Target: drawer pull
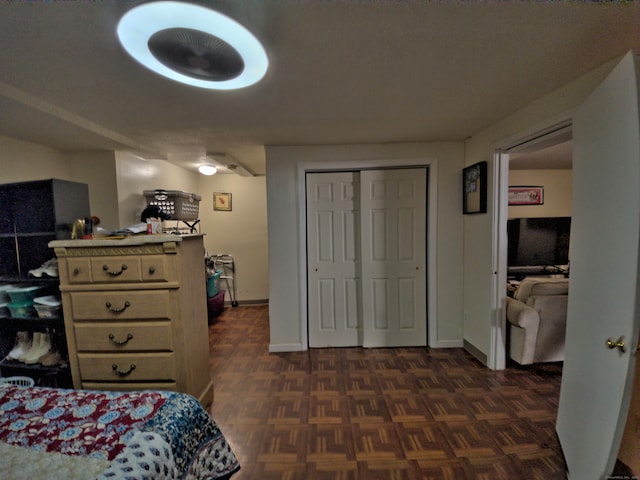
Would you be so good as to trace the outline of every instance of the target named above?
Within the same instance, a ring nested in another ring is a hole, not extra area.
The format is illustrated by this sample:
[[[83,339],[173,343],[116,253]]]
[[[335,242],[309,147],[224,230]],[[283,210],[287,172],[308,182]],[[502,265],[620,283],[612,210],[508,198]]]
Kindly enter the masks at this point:
[[[80,269],[76,267],[76,268],[73,269],[73,274],[77,276],[78,275],[80,274]]]
[[[113,307],[111,303],[107,301],[105,305],[107,309],[114,313],[120,313],[127,309],[131,305],[129,301],[125,301],[123,307],[117,308],[119,307]]]
[[[126,339],[122,340],[118,340],[116,339],[114,334],[113,333],[109,333],[108,337],[111,342],[116,345],[126,345],[132,338],[133,340],[133,335],[130,333],[128,333]]]
[[[154,266],[150,266],[148,270],[149,274],[154,274],[156,270]]]
[[[110,271],[108,265],[103,265],[103,271],[104,271],[109,275],[114,277],[117,276],[121,275],[126,269],[127,271],[127,265],[123,264],[120,271]]]
[[[128,370],[120,370],[117,364],[113,363],[115,364],[112,364],[112,369],[117,372],[118,375],[123,377],[131,374],[134,369],[135,371],[136,366],[135,364],[131,364]]]

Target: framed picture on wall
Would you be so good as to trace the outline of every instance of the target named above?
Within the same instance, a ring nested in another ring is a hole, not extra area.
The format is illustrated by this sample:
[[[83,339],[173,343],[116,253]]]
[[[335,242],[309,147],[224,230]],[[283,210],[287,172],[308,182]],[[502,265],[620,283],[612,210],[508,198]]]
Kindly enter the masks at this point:
[[[487,209],[487,162],[480,162],[463,169],[463,214],[469,214],[486,213]]]
[[[544,187],[540,186],[509,186],[508,205],[544,205]]]
[[[213,203],[215,211],[232,211],[232,197],[231,193],[213,192]]]

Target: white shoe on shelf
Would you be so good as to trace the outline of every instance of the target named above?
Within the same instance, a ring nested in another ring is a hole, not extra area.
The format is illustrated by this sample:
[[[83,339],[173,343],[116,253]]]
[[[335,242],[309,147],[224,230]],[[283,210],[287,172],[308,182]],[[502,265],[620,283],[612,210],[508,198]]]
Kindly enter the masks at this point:
[[[14,348],[10,351],[6,358],[8,360],[18,360],[18,358],[24,355],[28,352],[32,345],[32,341],[30,333],[26,331],[19,331],[16,335],[16,340]]]
[[[28,274],[34,277],[40,278],[44,276],[47,277],[56,278],[59,276],[58,271],[58,262],[57,258],[52,258],[43,263],[38,269],[29,270]]]
[[[23,362],[31,355],[37,350],[38,350],[41,342],[42,333],[38,332],[34,332],[30,348],[24,353],[16,358],[18,361]]]
[[[37,347],[29,351],[26,357],[21,360],[27,365],[38,363],[38,360],[47,353],[48,353],[51,348],[51,338],[50,334],[44,333],[40,333],[40,342]]]

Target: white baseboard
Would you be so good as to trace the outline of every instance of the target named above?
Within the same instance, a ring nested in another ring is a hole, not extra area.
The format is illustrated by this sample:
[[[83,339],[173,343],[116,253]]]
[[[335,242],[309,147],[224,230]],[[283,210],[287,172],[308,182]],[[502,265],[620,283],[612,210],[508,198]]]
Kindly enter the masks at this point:
[[[463,348],[464,344],[463,340],[438,340],[434,345],[430,345],[431,348]]]
[[[300,351],[304,351],[303,345],[299,343],[294,344],[269,344],[269,353],[295,352]]]

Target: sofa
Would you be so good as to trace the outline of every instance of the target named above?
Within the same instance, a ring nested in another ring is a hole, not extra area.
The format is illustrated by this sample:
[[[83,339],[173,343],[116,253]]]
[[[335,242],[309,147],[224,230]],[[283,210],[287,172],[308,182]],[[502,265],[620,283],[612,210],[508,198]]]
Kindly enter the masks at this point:
[[[564,360],[564,350],[566,326],[569,283],[569,278],[525,278],[519,285],[513,294],[513,298],[507,296],[506,305],[506,313],[508,329],[509,348],[508,352],[509,358],[521,365],[526,365],[545,362],[558,362]]]

